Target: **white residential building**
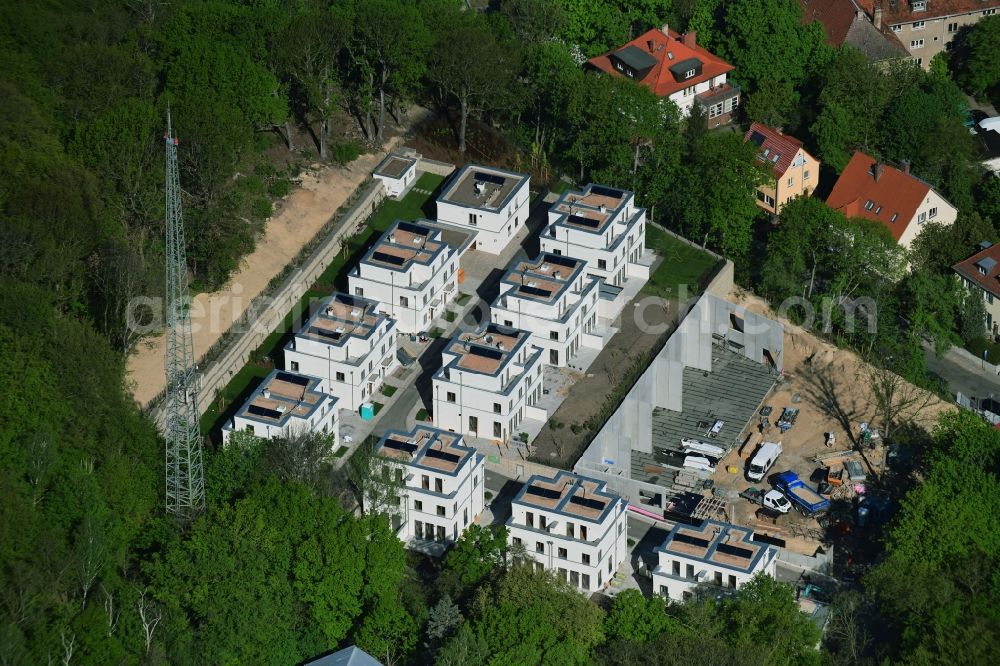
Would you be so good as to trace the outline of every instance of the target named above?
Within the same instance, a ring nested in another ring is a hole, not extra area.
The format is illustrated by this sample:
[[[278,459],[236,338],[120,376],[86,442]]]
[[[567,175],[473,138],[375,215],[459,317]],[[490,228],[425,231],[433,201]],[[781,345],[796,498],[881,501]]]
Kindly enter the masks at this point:
[[[402,470],[397,472],[397,479],[402,480],[401,510],[394,522],[400,539],[410,546],[421,547],[421,542],[453,543],[484,509],[484,488],[485,456],[463,443],[462,436],[419,424],[414,430],[408,433],[396,430],[389,430],[376,445],[376,454],[400,464]]]
[[[369,401],[398,363],[396,356],[396,321],[378,311],[378,303],[370,300],[335,292],[317,311],[284,347],[285,366],[291,371],[304,373],[324,379],[327,392],[338,398],[338,408],[356,410]]]
[[[557,366],[567,366],[572,358],[576,356],[581,346],[601,347],[601,335],[589,335],[596,326],[600,281],[586,275],[586,261],[571,257],[544,253],[532,260],[515,260],[501,281],[499,295],[491,306],[491,315],[494,323],[526,330],[531,333],[531,343],[543,349],[543,362]]]
[[[383,183],[388,196],[396,197],[403,193],[416,180],[416,158],[396,153],[389,153],[376,167],[373,172],[373,177]]]
[[[478,234],[471,249],[499,255],[527,220],[530,200],[529,176],[500,169],[476,165],[467,165],[454,176],[437,200],[437,221],[473,230]]]
[[[566,192],[551,206],[548,214],[549,224],[540,234],[541,252],[580,258],[587,262],[587,274],[604,279],[608,285],[622,286],[628,277],[649,278],[649,264],[640,262],[645,250],[645,209],[636,207],[633,193],[590,183],[582,192]]]
[[[678,601],[687,599],[700,583],[736,590],[760,571],[774,577],[778,552],[778,547],[754,540],[752,529],[712,520],[704,520],[699,527],[677,523],[657,551],[659,562],[653,574],[653,591]]]
[[[448,341],[442,353],[442,366],[433,377],[433,416],[435,424],[442,429],[506,442],[519,434],[518,427],[525,418],[544,421],[546,417],[545,411],[536,406],[542,395],[542,350],[530,344],[531,334],[524,330],[508,328],[489,323],[477,331],[462,333]]]
[[[459,266],[459,252],[442,240],[441,231],[422,224],[397,221],[364,256],[348,277],[351,294],[379,302],[381,310],[395,319],[399,331],[405,333],[424,331],[435,318],[441,316],[448,302],[457,294],[456,279]]]
[[[615,571],[629,556],[627,541],[626,500],[606,490],[605,483],[561,470],[553,479],[537,475],[531,477],[512,502],[512,513],[506,524],[509,532],[508,543],[523,545],[527,555],[537,568],[552,572],[583,592],[597,592],[612,580]]]
[[[335,449],[338,434],[337,399],[325,392],[323,382],[320,378],[275,369],[266,378],[229,421],[222,427],[222,436],[224,445],[236,431],[246,431],[263,438],[287,437],[306,432],[320,432],[333,434]]]

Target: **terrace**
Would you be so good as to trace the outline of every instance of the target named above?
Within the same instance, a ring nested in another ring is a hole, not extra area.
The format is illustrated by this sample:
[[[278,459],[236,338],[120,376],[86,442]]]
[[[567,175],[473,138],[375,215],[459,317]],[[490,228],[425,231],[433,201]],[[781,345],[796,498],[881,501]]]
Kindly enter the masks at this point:
[[[319,379],[277,370],[271,373],[250,398],[237,412],[237,416],[274,425],[283,425],[293,416],[301,418],[308,417],[315,409],[325,396],[317,390]]]
[[[557,223],[581,230],[594,233],[602,233],[617,216],[631,193],[621,190],[590,184],[581,192],[567,192],[555,203],[551,210],[563,214]]]
[[[460,172],[453,183],[439,198],[440,202],[451,203],[469,207],[493,210],[502,209],[521,185],[528,180],[528,176],[503,170],[474,165],[468,165]]]
[[[383,176],[396,179],[400,178],[407,170],[416,164],[416,158],[407,157],[394,153],[389,153],[377,166],[372,173],[377,176]]]
[[[546,253],[533,260],[521,262],[504,276],[503,283],[515,285],[516,297],[547,304],[554,303],[571,286],[578,275],[584,269],[585,261]]]
[[[464,333],[453,339],[445,349],[445,353],[457,355],[456,366],[461,369],[484,374],[497,375],[515,356],[520,347],[530,337],[526,331],[504,328],[491,324],[480,331]]]
[[[475,450],[462,444],[462,436],[431,428],[419,426],[409,433],[394,431],[387,432],[376,446],[376,453],[410,465],[450,474],[455,474],[464,464],[466,460],[475,455]]]
[[[406,272],[414,263],[428,265],[444,246],[442,242],[427,240],[432,233],[430,228],[419,224],[397,221],[395,225],[381,237],[365,256],[361,262]]]
[[[619,497],[604,491],[604,483],[566,472],[560,472],[555,478],[551,479],[534,475],[516,497],[514,501],[522,505],[554,511],[595,522],[599,522]]]
[[[375,303],[366,299],[336,293],[313,315],[302,330],[298,333],[298,337],[309,339],[326,344],[344,346],[350,338],[367,339],[385,317],[377,313]]]
[[[766,544],[755,540],[752,529],[706,519],[699,527],[677,524],[657,551],[714,564],[748,573],[752,572],[760,559],[768,548]]]

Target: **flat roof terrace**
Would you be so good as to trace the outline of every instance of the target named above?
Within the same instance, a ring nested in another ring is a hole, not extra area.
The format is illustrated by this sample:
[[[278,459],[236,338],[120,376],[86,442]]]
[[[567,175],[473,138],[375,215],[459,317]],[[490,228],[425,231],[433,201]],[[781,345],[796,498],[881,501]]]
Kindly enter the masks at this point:
[[[518,188],[530,179],[528,175],[475,165],[467,165],[458,173],[453,182],[438,199],[439,202],[445,202],[475,208],[498,210],[505,206]]]
[[[753,539],[753,531],[748,528],[706,519],[700,526],[677,524],[658,550],[668,554],[678,554],[689,558],[720,565],[745,572],[750,572],[767,549],[767,545]]]
[[[264,381],[241,408],[237,415],[242,417],[277,425],[282,423],[292,416],[304,418],[310,414],[325,396],[316,389],[320,379],[284,371],[275,370]]]
[[[310,319],[297,336],[341,347],[351,338],[367,339],[377,327],[384,316],[376,312],[377,305],[374,301],[336,292]]]
[[[446,352],[458,355],[457,368],[485,374],[496,375],[510,360],[519,348],[531,335],[526,331],[489,324],[479,331],[463,333],[452,339],[446,348]]]
[[[387,177],[395,179],[401,178],[406,171],[416,164],[416,159],[395,153],[389,153],[374,169],[373,174]]]
[[[465,460],[476,454],[475,450],[462,444],[462,436],[424,426],[419,426],[408,433],[394,430],[386,433],[376,447],[376,452],[387,457],[412,465],[453,474],[463,465]]]
[[[548,304],[553,303],[570,287],[585,265],[584,261],[568,257],[545,253],[532,260],[519,261],[504,277],[502,282],[515,285],[516,295],[521,298]]]
[[[429,240],[433,232],[430,228],[417,224],[398,221],[395,225],[384,233],[377,243],[371,248],[362,261],[368,264],[381,266],[396,270],[406,271],[413,263],[428,264],[445,245],[441,242]]]
[[[657,407],[652,411],[652,454],[632,450],[631,479],[662,485],[667,466],[680,467],[683,463],[681,439],[703,440],[727,450],[736,444],[739,436],[748,423],[753,419],[759,407],[775,384],[776,379],[765,365],[748,359],[742,354],[712,343],[712,368],[710,372],[688,367],[683,370],[682,404],[684,409],[679,412]],[[717,421],[723,421],[722,430],[712,438],[709,431]]]
[[[564,215],[559,222],[574,228],[596,233],[603,232],[625,203],[629,193],[626,191],[593,184],[589,184],[583,191],[564,193],[551,209]]]
[[[617,495],[604,491],[605,485],[601,482],[567,472],[561,472],[554,478],[548,478],[536,475],[531,477],[516,497],[514,501],[527,506],[550,510],[593,521],[599,521],[614,502],[618,499]]]

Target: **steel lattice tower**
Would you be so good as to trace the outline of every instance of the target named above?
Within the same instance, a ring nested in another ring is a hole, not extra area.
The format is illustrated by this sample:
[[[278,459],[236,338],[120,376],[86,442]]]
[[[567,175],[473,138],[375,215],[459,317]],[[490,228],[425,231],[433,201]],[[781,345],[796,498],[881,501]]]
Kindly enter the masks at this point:
[[[167,337],[165,355],[166,389],[165,393],[166,481],[166,508],[168,513],[185,520],[193,517],[204,509],[204,485],[199,414],[197,405],[198,381],[193,350],[184,237],[177,156],[178,141],[172,134],[170,114],[168,109],[165,139],[166,155],[166,309]]]

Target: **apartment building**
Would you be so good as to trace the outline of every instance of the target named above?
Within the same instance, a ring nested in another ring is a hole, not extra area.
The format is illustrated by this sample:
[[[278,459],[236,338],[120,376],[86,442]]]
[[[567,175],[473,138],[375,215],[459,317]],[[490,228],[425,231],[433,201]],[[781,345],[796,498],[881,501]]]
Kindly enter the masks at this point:
[[[886,24],[899,39],[915,61],[925,69],[929,69],[932,58],[939,53],[944,52],[955,36],[962,28],[973,24],[985,17],[1000,14],[1000,0],[858,0],[872,18],[876,28]]]
[[[645,209],[636,207],[633,193],[627,191],[589,183],[583,191],[566,191],[550,208],[548,214],[549,225],[540,234],[541,252],[555,255],[579,258],[587,262],[587,275],[601,278],[609,285],[622,286],[629,277],[649,278],[648,266],[639,262],[645,250]]]
[[[986,313],[985,332],[996,340],[1000,335],[1000,246],[984,241],[976,253],[953,266],[953,270],[959,275],[964,287],[974,294],[983,297]],[[998,359],[990,359],[990,363],[996,363]]]
[[[480,165],[467,165],[454,175],[436,202],[438,221],[475,231],[477,236],[470,249],[478,250],[493,254],[500,254],[514,237],[528,218],[530,197],[530,179],[528,175]]]
[[[376,167],[373,172],[373,177],[383,183],[388,196],[397,197],[415,182],[417,159],[400,153],[389,153]]]
[[[946,200],[929,184],[910,173],[910,166],[906,162],[897,168],[879,161],[861,152],[855,152],[847,166],[841,174],[827,199],[827,205],[842,212],[848,217],[860,217],[880,223],[886,227],[897,242],[908,249],[928,221],[951,226],[957,217],[957,209]]]
[[[332,434],[335,447],[338,433],[337,399],[324,392],[323,381],[319,378],[281,370],[273,370],[227,423],[222,427],[222,436],[224,445],[235,432],[244,431],[266,439],[287,437],[307,432],[319,432]]]
[[[600,336],[590,336],[596,325],[598,306],[597,302],[600,282],[586,274],[586,262],[581,259],[547,253],[543,253],[531,260],[514,260],[501,280],[499,297],[491,304],[491,316],[494,323],[510,328],[518,328],[531,332],[531,344],[543,349],[543,363],[566,367],[583,346],[600,347]]]
[[[385,433],[374,449],[376,454],[396,464],[396,477],[402,484],[400,499],[400,511],[395,521],[398,537],[409,546],[420,546],[420,542],[453,543],[471,523],[477,520],[484,507],[484,490],[485,456],[463,443],[462,436],[420,424],[410,432],[391,430]]]
[[[777,547],[755,540],[752,529],[712,520],[704,520],[700,526],[677,523],[657,550],[658,564],[652,574],[654,591],[676,601],[687,600],[698,585],[707,584],[730,590],[737,590],[755,575],[762,572],[774,577],[778,551]]]
[[[629,557],[626,516],[627,502],[619,496],[606,490],[606,483],[561,470],[552,478],[536,475],[531,477],[512,501],[512,513],[507,522],[509,545],[520,544],[536,568],[552,572],[584,593],[600,591],[612,578],[616,569]]]
[[[448,341],[442,354],[442,366],[433,377],[433,416],[436,425],[445,430],[507,442],[519,434],[518,428],[525,418],[545,421],[545,411],[536,406],[542,395],[542,350],[531,344],[531,334],[526,331],[489,323],[475,331],[462,333]]]
[[[697,44],[697,36],[695,30],[681,35],[664,25],[659,29],[651,29],[623,46],[588,60],[587,67],[610,75],[628,78],[648,88],[657,96],[667,98],[674,102],[684,116],[689,116],[695,102],[705,108],[707,125],[711,128],[730,123],[739,105],[740,89],[727,82],[727,75],[734,67]]]
[[[837,48],[848,45],[863,53],[871,61],[877,63],[885,63],[896,60],[909,58],[909,54],[894,32],[882,21],[881,11],[877,17],[872,15],[872,0],[799,0],[803,11],[803,23],[818,21],[822,23],[828,44]],[[874,18],[879,18],[880,23],[876,26]]]
[[[803,143],[795,138],[784,134],[779,130],[754,121],[743,139],[757,145],[757,158],[771,167],[772,177],[757,189],[757,205],[771,214],[779,214],[782,207],[798,196],[809,196],[818,183],[820,162],[803,149]]]
[[[374,395],[398,364],[396,356],[396,320],[378,311],[378,302],[363,298],[336,292],[328,298],[284,347],[284,364],[291,372],[299,372],[321,378],[328,393],[337,398],[339,408],[357,410]]]
[[[442,314],[449,301],[457,294],[456,279],[459,266],[459,252],[442,239],[441,231],[419,223],[397,221],[368,251],[348,276],[349,288],[352,295],[378,301],[381,310],[396,320],[397,330],[403,333],[412,333],[426,330],[429,324]]]

